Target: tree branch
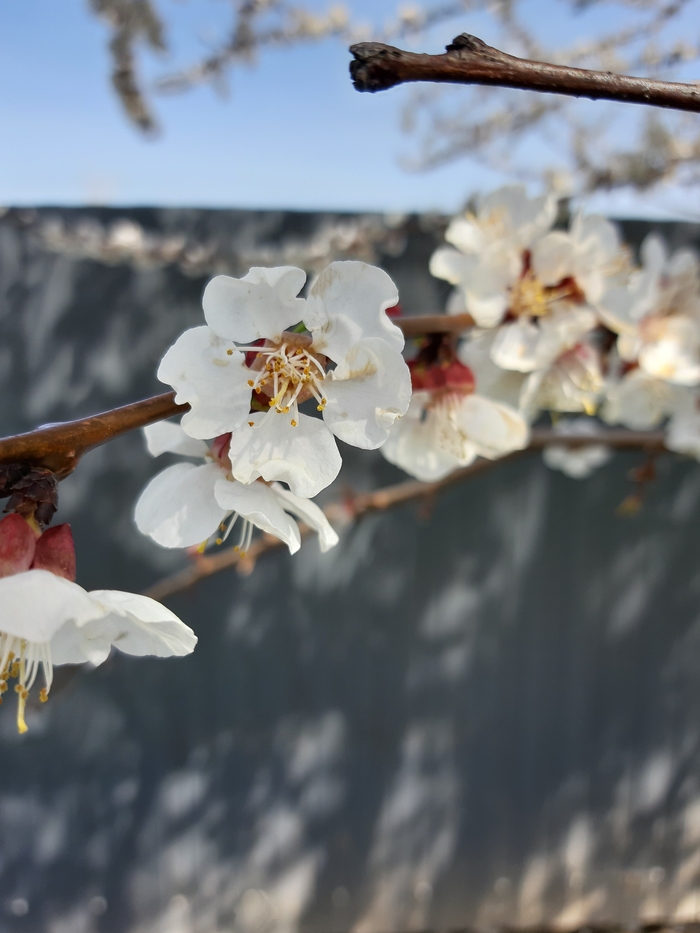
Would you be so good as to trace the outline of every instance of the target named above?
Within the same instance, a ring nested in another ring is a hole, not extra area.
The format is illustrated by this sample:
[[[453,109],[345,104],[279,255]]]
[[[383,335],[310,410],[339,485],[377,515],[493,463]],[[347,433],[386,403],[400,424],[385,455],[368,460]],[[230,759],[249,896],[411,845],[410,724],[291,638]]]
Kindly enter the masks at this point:
[[[0,439],[0,463],[21,462],[43,467],[63,478],[73,471],[81,456],[89,450],[110,440],[133,430],[187,411],[190,406],[175,404],[175,392],[169,392],[99,414],[75,421],[49,425],[27,433]]]
[[[665,451],[664,431],[637,432],[618,429],[601,429],[595,435],[581,436],[543,427],[532,429],[530,447],[496,460],[479,459],[467,467],[455,471],[439,481],[426,483],[415,480],[409,480],[370,492],[358,493],[330,504],[323,510],[331,523],[342,524],[359,521],[370,513],[386,511],[413,502],[430,500],[449,488],[502,463],[514,460],[533,450],[539,450],[550,444],[561,444],[574,449],[600,443],[621,450],[641,449],[647,451]],[[209,555],[196,555],[191,565],[155,583],[144,594],[160,601],[194,585],[203,579],[224,570],[236,567],[249,573],[261,556],[284,546],[283,542],[271,535],[264,535],[255,541],[244,556],[232,548]],[[310,529],[302,526],[302,538],[312,535]]]
[[[487,45],[477,37],[465,33],[455,38],[444,54],[434,55],[408,52],[382,43],[364,42],[349,47],[354,59],[350,64],[350,73],[356,90],[372,92],[384,90],[403,83],[420,81],[497,86],[640,104],[700,113],[700,86],[662,81],[552,64],[515,57]]]

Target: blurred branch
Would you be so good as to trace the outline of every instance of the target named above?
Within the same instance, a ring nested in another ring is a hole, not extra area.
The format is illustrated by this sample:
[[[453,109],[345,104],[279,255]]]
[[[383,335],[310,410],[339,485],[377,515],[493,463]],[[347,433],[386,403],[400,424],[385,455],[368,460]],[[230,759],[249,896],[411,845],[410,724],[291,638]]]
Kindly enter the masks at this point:
[[[537,450],[554,443],[574,448],[603,444],[620,450],[641,449],[648,451],[665,451],[665,436],[663,431],[641,432],[603,428],[595,434],[585,436],[570,434],[550,428],[536,428],[532,430],[530,447],[523,451],[517,451],[498,460],[479,459],[467,467],[457,470],[440,480],[431,483],[409,480],[370,492],[352,494],[326,506],[324,513],[331,522],[340,525],[355,523],[371,513],[387,511],[414,502],[430,500],[449,488],[486,471],[499,464],[517,459],[530,451]],[[157,582],[144,593],[159,601],[189,588],[204,579],[226,569],[238,567],[241,572],[250,573],[258,559],[267,553],[284,547],[284,543],[274,536],[264,535],[253,543],[245,555],[231,548],[211,555],[196,554],[191,565],[176,573]],[[302,537],[311,536],[311,531],[303,526]]]
[[[625,102],[695,112],[700,112],[700,86],[668,82],[558,65],[518,58],[486,45],[482,40],[468,34],[463,34],[455,38],[444,54],[436,55],[409,52],[380,43],[367,42],[354,45],[349,48],[355,59],[349,64],[354,86],[358,91],[377,92],[406,82],[425,81],[441,83],[478,84]]]
[[[153,131],[157,126],[141,89],[136,74],[135,46],[140,41],[144,41],[154,50],[162,51],[166,48],[162,23],[150,0],[90,0],[90,7],[97,16],[107,22],[112,32],[109,47],[112,60],[112,84],[127,114],[142,130]]]

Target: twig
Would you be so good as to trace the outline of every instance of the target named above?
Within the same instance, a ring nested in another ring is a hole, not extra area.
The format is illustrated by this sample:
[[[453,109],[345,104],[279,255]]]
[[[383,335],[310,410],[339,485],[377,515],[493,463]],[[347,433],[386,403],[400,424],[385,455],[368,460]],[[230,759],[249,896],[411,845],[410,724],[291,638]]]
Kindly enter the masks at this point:
[[[341,524],[359,520],[371,513],[385,511],[416,501],[434,498],[447,489],[502,463],[511,461],[529,452],[555,443],[577,448],[595,444],[603,444],[621,450],[640,449],[651,451],[665,451],[664,431],[638,432],[615,429],[602,429],[594,435],[585,436],[570,434],[544,427],[532,429],[530,446],[525,450],[515,452],[498,460],[479,459],[469,466],[455,471],[443,479],[431,483],[409,480],[367,493],[359,493],[328,505],[324,510],[329,521]],[[245,556],[232,548],[210,555],[197,555],[192,564],[180,571],[155,583],[145,594],[160,601],[188,588],[209,576],[233,567],[252,568],[257,560],[266,553],[283,547],[283,541],[265,534],[253,543]],[[301,536],[306,537],[312,532],[303,526]]]
[[[558,65],[518,58],[491,47],[478,38],[465,33],[455,38],[444,54],[434,55],[408,52],[389,45],[373,42],[358,43],[349,48],[355,59],[350,64],[350,72],[356,90],[373,92],[384,90],[402,83],[421,81],[497,86],[640,104],[700,113],[700,86],[663,81]]]
[[[89,450],[110,440],[133,430],[187,411],[189,406],[175,404],[175,392],[169,392],[83,419],[46,426],[27,433],[0,439],[0,463],[21,462],[43,467],[62,478],[72,472],[81,456]]]

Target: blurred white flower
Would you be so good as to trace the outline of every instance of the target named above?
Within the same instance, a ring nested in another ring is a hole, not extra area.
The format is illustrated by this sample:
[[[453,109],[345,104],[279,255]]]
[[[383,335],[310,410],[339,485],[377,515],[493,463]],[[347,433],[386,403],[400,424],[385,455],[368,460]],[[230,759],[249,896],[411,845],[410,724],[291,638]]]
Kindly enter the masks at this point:
[[[445,238],[453,246],[439,248],[430,259],[430,271],[435,276],[446,280],[457,287],[461,305],[453,303],[451,310],[470,312],[479,327],[492,327],[499,324],[511,304],[510,293],[523,273],[523,255],[551,226],[556,216],[556,198],[550,195],[530,199],[523,186],[505,186],[478,199],[476,211],[453,219],[446,231]]]
[[[687,391],[681,395],[667,426],[666,437],[666,446],[669,450],[688,455],[700,460],[700,399],[696,391]]]
[[[75,583],[75,553],[69,525],[61,525],[47,530],[37,539],[33,530],[19,515],[11,514],[0,522],[0,693],[8,690],[8,680],[16,678],[15,690],[18,696],[17,726],[20,732],[26,732],[25,711],[26,701],[41,667],[45,683],[39,698],[46,701],[51,686],[54,665],[90,662],[98,666],[107,658],[113,645],[131,655],[182,656],[193,652],[197,639],[192,630],[167,608],[147,597],[119,591],[99,590],[88,592]]]
[[[519,409],[532,421],[542,411],[550,411],[568,413],[584,412],[590,415],[596,412],[605,384],[600,351],[588,342],[582,341],[564,352],[547,367],[533,372],[529,375],[523,385],[519,400]]]
[[[645,239],[641,251],[643,267],[632,274],[628,283],[609,288],[601,298],[600,312],[604,322],[618,335],[617,348],[622,360],[639,363],[639,368],[650,376],[679,385],[692,386],[700,384],[700,267],[696,255],[688,250],[678,251],[669,258],[660,238],[652,234]]]
[[[679,401],[679,389],[666,381],[653,377],[639,368],[635,368],[624,374],[619,380],[610,379],[606,384],[604,401],[600,409],[600,417],[609,424],[620,424],[634,430],[648,430],[656,427],[675,411]]]
[[[176,423],[160,422],[144,429],[149,450],[155,457],[167,451],[193,457],[205,461],[199,465],[187,462],[174,464],[155,476],[144,489],[135,507],[135,520],[139,530],[164,547],[188,547],[204,544],[212,537],[221,544],[241,518],[241,532],[237,548],[243,555],[248,550],[254,526],[282,540],[293,554],[299,549],[301,541],[298,525],[288,512],[300,519],[318,533],[321,550],[325,551],[337,544],[339,538],[317,504],[292,494],[278,483],[267,484],[261,481],[244,484],[232,478],[228,453],[229,435],[218,437],[210,449],[203,441],[190,438]]]
[[[233,475],[246,485],[257,478],[285,481],[296,495],[310,498],[334,480],[342,464],[334,436],[359,448],[372,449],[382,446],[394,421],[407,411],[411,390],[409,373],[401,354],[404,337],[385,312],[399,301],[395,286],[384,271],[360,262],[334,262],[321,274],[305,300],[297,297],[306,279],[304,271],[293,267],[253,268],[242,280],[219,275],[206,286],[203,303],[207,325],[185,332],[164,356],[157,377],[175,388],[177,402],[188,402],[192,409],[182,419],[183,429],[194,438],[210,438],[234,431],[230,452]],[[313,398],[324,420],[300,413],[298,405]]]
[[[610,448],[600,443],[577,447],[554,443],[545,447],[543,453],[543,461],[549,468],[557,470],[574,479],[586,479],[597,469],[609,462],[612,456]],[[597,434],[599,423],[592,418],[578,418],[576,419],[560,419],[555,426],[555,432],[584,437]]]
[[[474,383],[472,372],[456,359],[446,365],[412,369],[414,392],[407,414],[395,424],[382,451],[385,458],[425,483],[441,479],[457,468],[469,465],[477,456],[496,459],[526,446],[529,438],[528,425],[519,413],[508,405],[473,393]]]

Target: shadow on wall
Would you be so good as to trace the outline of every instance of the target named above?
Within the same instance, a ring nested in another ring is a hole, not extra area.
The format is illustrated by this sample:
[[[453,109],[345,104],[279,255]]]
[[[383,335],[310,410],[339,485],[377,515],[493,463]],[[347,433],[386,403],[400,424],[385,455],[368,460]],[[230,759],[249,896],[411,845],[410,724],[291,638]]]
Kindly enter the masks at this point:
[[[0,742],[6,765],[0,785],[0,933],[331,933],[343,930],[370,933],[461,927],[546,924],[569,928],[607,919],[630,924],[663,916],[693,922],[700,914],[700,575],[697,558],[700,520],[700,470],[678,457],[660,458],[658,480],[636,519],[615,518],[637,455],[622,454],[585,484],[548,472],[535,456],[494,468],[419,512],[412,508],[368,519],[345,532],[338,548],[323,556],[311,540],[296,557],[269,554],[250,577],[220,575],[179,596],[171,605],[201,636],[194,656],[162,662],[119,657],[93,672],[63,673],[48,705],[30,711],[28,735],[17,737],[11,708],[0,710]],[[159,354],[179,330],[198,321],[201,283],[169,265],[147,270],[52,254],[27,231],[0,221],[0,413],[4,432],[126,401],[157,389],[152,373]],[[75,525],[82,584],[138,590],[183,562],[136,535],[127,506],[155,468],[136,436],[89,455],[82,470],[65,483],[59,518]],[[346,484],[361,488],[401,478],[380,456],[346,450]],[[432,247],[409,239],[404,255],[390,260],[409,280]],[[245,235],[245,214],[240,213],[236,236]]]

